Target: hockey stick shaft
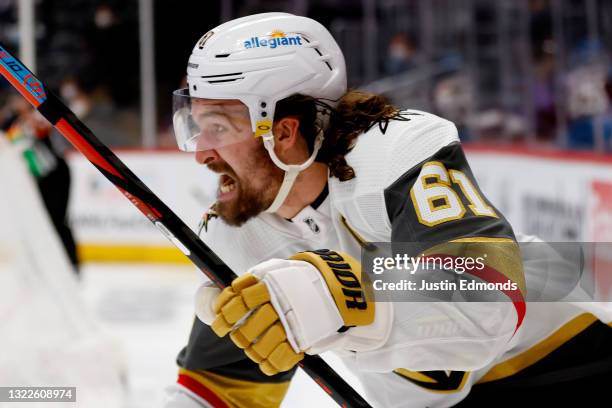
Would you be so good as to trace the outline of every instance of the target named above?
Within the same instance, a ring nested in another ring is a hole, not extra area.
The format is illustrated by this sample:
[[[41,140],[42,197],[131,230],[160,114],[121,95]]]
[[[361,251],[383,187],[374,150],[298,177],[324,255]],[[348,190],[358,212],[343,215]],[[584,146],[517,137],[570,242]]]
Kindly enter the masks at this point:
[[[237,276],[208,246],[204,244],[194,232],[168,207],[105,145],[88,129],[60,99],[47,89],[41,81],[0,44],[0,72],[25,99],[36,109],[78,150],[112,183],[175,245],[206,275],[217,285],[222,288],[229,285]],[[300,365],[312,379],[342,407],[369,407],[370,405],[324,361],[320,357],[306,355]]]

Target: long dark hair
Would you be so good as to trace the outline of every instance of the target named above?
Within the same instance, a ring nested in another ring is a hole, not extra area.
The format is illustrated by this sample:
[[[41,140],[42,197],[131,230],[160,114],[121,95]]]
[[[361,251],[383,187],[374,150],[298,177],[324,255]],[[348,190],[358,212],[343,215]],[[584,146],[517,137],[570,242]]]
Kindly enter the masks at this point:
[[[394,106],[383,96],[352,90],[345,94],[333,109],[328,103],[303,95],[294,95],[277,102],[274,118],[275,121],[288,116],[298,117],[300,123],[299,128],[300,132],[306,139],[311,150],[315,137],[324,125],[318,118],[317,113],[322,112],[330,116],[325,120],[327,124],[324,129],[324,142],[315,161],[324,163],[328,165],[332,177],[336,177],[341,181],[349,180],[355,177],[355,171],[346,161],[345,156],[354,146],[358,136],[375,125],[393,119],[401,119],[400,110]]]

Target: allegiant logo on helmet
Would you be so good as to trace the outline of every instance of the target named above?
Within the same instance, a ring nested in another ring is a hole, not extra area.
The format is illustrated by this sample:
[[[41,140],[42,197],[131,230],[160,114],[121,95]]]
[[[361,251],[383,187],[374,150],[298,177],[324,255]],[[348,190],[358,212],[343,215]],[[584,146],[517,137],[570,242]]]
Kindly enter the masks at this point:
[[[302,37],[299,35],[291,36],[287,36],[282,32],[273,32],[270,36],[262,37],[252,37],[248,40],[244,41],[243,44],[246,49],[265,47],[270,47],[268,48],[274,49],[281,46],[302,45]]]

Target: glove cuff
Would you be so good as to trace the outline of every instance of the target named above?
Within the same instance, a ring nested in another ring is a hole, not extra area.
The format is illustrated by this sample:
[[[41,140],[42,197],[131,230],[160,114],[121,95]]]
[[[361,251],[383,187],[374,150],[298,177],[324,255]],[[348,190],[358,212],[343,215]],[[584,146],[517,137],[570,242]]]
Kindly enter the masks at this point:
[[[325,280],[346,327],[369,325],[374,321],[375,313],[375,304],[372,300],[368,303],[362,281],[362,274],[360,262],[345,253],[323,249],[312,251],[302,252],[294,255],[289,259],[305,261],[315,266]]]

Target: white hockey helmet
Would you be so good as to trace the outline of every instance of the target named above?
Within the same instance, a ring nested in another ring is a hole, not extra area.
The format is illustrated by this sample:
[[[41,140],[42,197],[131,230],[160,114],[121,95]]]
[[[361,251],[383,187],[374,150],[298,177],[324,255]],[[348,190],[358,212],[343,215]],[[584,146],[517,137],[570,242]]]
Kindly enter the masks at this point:
[[[321,24],[311,19],[286,13],[263,13],[236,19],[220,25],[203,35],[192,50],[187,69],[187,89],[174,91],[174,130],[180,149],[188,151],[206,150],[213,147],[197,140],[201,132],[190,116],[192,98],[240,100],[247,107],[254,136],[263,138],[264,144],[273,162],[285,172],[285,178],[274,202],[267,211],[276,211],[284,201],[298,173],[312,164],[322,143],[322,133],[317,136],[311,157],[301,165],[288,165],[279,160],[275,153],[272,126],[276,104],[280,100],[295,94],[302,94],[323,100],[332,106],[345,94],[347,87],[345,62],[342,52],[332,36]],[[217,140],[216,146],[223,144]]]

